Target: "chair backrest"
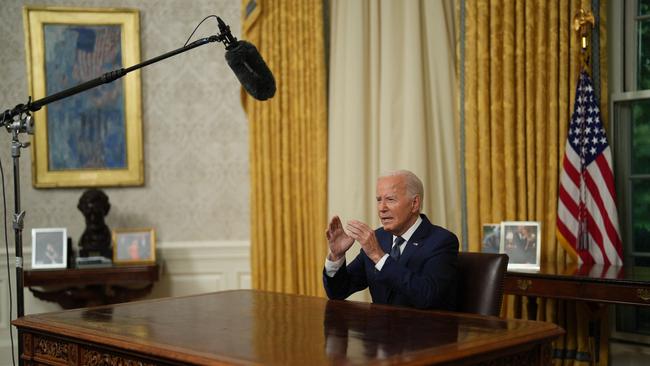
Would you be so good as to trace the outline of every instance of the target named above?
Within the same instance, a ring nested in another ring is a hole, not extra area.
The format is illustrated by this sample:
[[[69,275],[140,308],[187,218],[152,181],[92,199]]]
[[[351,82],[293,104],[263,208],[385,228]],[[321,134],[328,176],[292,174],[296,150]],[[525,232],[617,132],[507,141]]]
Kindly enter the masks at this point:
[[[458,272],[458,292],[457,296],[458,300],[458,311],[462,312],[486,315],[499,316],[503,294],[503,284],[509,258],[506,254],[477,253],[469,252],[460,252],[458,256],[457,268]]]

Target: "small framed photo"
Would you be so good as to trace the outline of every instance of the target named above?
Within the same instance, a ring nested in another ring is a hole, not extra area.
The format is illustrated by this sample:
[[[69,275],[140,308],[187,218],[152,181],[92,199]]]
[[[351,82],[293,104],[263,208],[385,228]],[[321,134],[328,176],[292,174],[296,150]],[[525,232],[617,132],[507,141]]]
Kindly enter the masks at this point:
[[[138,228],[136,229],[114,229],[112,233],[113,241],[113,264],[155,264],[155,232],[153,228]]]
[[[509,255],[508,269],[521,269],[540,270],[541,236],[540,223],[532,221],[507,221],[501,223],[501,233],[500,252]]]
[[[60,268],[65,269],[67,266],[67,232],[66,228],[34,228],[32,231],[32,269],[49,269]]]
[[[481,252],[486,253],[499,253],[500,249],[500,236],[501,224],[493,223],[483,224],[481,247]]]

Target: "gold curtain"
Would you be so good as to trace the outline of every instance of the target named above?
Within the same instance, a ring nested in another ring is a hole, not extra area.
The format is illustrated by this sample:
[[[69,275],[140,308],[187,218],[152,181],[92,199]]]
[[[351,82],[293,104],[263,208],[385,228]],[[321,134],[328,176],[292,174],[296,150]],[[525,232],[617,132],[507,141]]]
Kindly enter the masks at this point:
[[[563,156],[580,64],[580,45],[571,23],[577,9],[591,10],[591,1],[547,0],[520,1],[504,0],[473,0],[462,2],[465,27],[461,30],[464,50],[464,83],[461,87],[463,95],[466,182],[468,243],[470,251],[480,251],[481,227],[486,223],[515,220],[540,221],[542,235],[541,262],[562,267],[571,260],[558,243],[556,237],[557,191],[561,160]],[[504,314],[510,317],[525,317],[556,322],[568,332],[555,342],[556,364],[588,364],[577,360],[589,357],[587,326],[590,320],[601,320],[601,360],[607,362],[607,333],[606,310],[588,308],[584,303],[538,299],[538,314],[526,314],[527,299],[509,296],[504,306]],[[606,58],[600,56],[600,73],[600,102],[603,120],[607,118]],[[602,1],[593,14],[599,14],[600,50],[606,49],[606,2]]]
[[[255,289],[310,295],[323,295],[321,276],[326,247],[324,236],[327,220],[327,89],[324,44],[323,3],[319,0],[297,0],[251,1],[243,0],[243,37],[257,46],[276,78],[277,92],[273,98],[263,102],[257,101],[242,91],[242,102],[249,121],[251,192],[251,251],[252,285]]]

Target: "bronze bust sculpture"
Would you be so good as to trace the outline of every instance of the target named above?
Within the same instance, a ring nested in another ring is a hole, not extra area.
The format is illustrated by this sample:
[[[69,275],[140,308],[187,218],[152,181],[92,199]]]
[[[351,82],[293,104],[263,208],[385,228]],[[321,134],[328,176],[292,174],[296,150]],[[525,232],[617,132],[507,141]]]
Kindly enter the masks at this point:
[[[79,253],[81,257],[96,256],[103,256],[108,258],[112,258],[112,252],[111,233],[108,227],[105,223],[104,218],[108,213],[110,209],[110,205],[108,197],[104,192],[98,189],[89,189],[82,194],[77,207],[85,217],[86,227],[79,241]]]

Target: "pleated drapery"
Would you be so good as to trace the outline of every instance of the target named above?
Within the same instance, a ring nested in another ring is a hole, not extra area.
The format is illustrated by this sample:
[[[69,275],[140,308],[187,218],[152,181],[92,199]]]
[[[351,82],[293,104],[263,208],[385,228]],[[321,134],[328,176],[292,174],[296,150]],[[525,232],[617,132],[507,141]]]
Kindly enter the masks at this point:
[[[454,7],[451,1],[332,0],[329,108],[329,215],[339,215],[344,222],[351,219],[361,220],[374,227],[379,226],[375,198],[376,180],[379,175],[390,170],[409,169],[420,177],[424,185],[423,211],[433,222],[460,234],[460,186],[459,181],[457,113],[455,101],[455,78]],[[348,263],[360,252],[357,244],[347,252]],[[369,297],[353,295],[355,300],[369,300]]]
[[[562,267],[571,260],[558,243],[555,235],[556,223],[559,165],[563,156],[580,64],[580,43],[572,27],[573,16],[579,9],[592,10],[598,19],[595,40],[600,42],[601,56],[606,48],[605,1],[601,1],[597,9],[591,9],[592,1],[546,0],[521,1],[501,0],[461,1],[459,11],[465,28],[460,31],[463,50],[462,70],[464,82],[461,86],[464,141],[467,240],[470,251],[480,251],[482,225],[495,222],[521,220],[540,221],[542,237],[541,262]],[[507,316],[524,317],[555,322],[567,330],[567,334],[554,343],[555,364],[582,364],[594,356],[589,353],[587,328],[589,320],[601,320],[601,362],[607,358],[607,334],[605,310],[591,307],[581,302],[568,302],[540,299],[537,314],[526,314],[526,299],[510,296],[505,305]],[[595,83],[600,85],[599,99],[603,119],[607,119],[606,57],[599,57],[601,63],[596,68],[600,75],[594,75]]]
[[[243,38],[256,45],[276,78],[277,91],[273,99],[261,102],[242,92],[243,106],[248,117],[250,134],[251,204],[251,254],[252,286],[256,289],[308,295],[323,295],[321,275],[326,251],[324,232],[327,222],[327,91],[324,44],[323,3],[319,0],[295,0],[251,1],[243,0]]]

